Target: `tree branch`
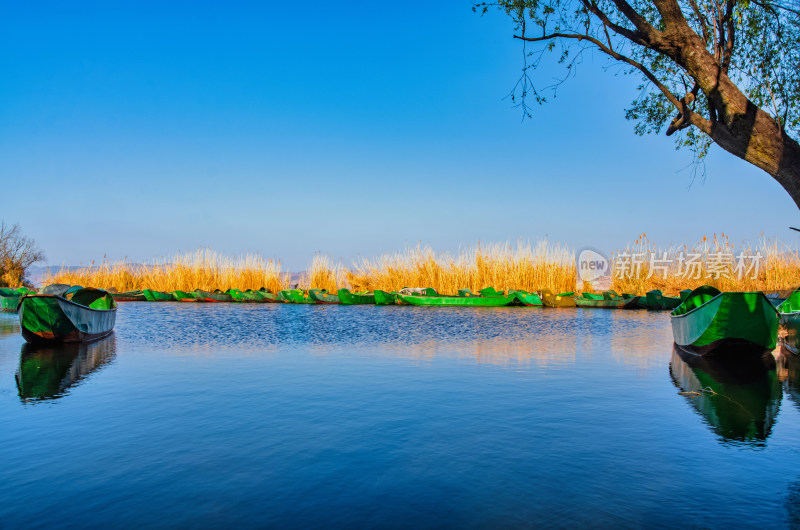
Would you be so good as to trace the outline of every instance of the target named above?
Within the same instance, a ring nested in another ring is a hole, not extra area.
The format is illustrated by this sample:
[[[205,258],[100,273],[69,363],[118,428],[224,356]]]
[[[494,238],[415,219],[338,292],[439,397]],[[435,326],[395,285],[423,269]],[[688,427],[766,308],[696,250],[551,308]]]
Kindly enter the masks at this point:
[[[652,82],[677,109],[682,117],[692,125],[696,126],[709,135],[711,131],[711,122],[692,111],[689,107],[691,101],[679,100],[647,67],[635,60],[619,53],[604,45],[599,39],[583,34],[559,33],[544,34],[539,37],[529,37],[514,35],[514,38],[529,42],[538,42],[563,38],[581,41],[585,40],[595,45],[603,52],[615,59],[630,65],[641,71],[648,80]]]

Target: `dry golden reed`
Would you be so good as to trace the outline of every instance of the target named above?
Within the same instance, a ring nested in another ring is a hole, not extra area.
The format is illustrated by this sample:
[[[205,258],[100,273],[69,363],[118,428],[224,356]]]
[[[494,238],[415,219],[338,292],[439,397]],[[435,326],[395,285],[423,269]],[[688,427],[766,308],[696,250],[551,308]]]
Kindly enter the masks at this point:
[[[475,292],[489,285],[503,291],[510,289],[533,291],[546,288],[556,292],[591,290],[589,283],[578,282],[574,251],[566,246],[543,240],[533,244],[529,242],[480,244],[460,249],[457,254],[437,253],[429,247],[419,246],[373,258],[360,258],[348,269],[321,253],[314,256],[307,271],[299,280],[299,287],[325,289],[333,293],[344,286],[354,291],[398,290],[404,287],[432,287],[442,294],[456,294],[459,289],[467,288]],[[656,288],[668,294],[708,284],[727,291],[772,291],[792,289],[800,285],[800,253],[778,242],[763,240],[757,246],[733,244],[726,235],[704,237],[692,246],[658,248],[643,233],[623,250],[615,252],[612,257],[612,288],[621,293],[643,294]],[[253,255],[229,258],[208,249],[202,249],[143,265],[107,261],[76,270],[63,269],[44,279],[44,283],[64,283],[115,289],[122,291],[148,288],[161,291],[268,288],[274,292],[291,287],[291,274],[282,271],[280,263]]]
[[[764,239],[756,247],[746,243],[737,246],[723,233],[709,238],[705,236],[692,246],[672,247],[659,249],[642,234],[624,250],[616,252],[613,257],[612,288],[618,292],[642,295],[650,290],[659,289],[668,294],[674,294],[684,289],[692,289],[704,285],[711,285],[723,291],[777,291],[795,289],[800,283],[800,255],[798,251],[778,242]]]
[[[461,249],[455,257],[447,253],[437,254],[429,247],[414,247],[399,253],[387,254],[377,258],[358,260],[351,269],[345,272],[348,286],[355,291],[371,291],[377,289],[388,291],[398,290],[404,287],[432,287],[442,294],[457,294],[458,289],[467,288],[474,292],[489,286],[502,290],[514,289],[531,291],[546,288],[559,292],[573,290],[576,282],[574,251],[564,246],[543,240],[534,245],[521,241],[514,245],[507,243],[496,243]]]
[[[169,292],[176,290],[191,291],[195,289],[209,290],[235,288],[244,290],[265,287],[275,292],[289,287],[290,279],[289,274],[281,272],[281,263],[250,254],[236,258],[225,257],[210,249],[200,249],[164,259],[148,264],[133,264],[126,261],[112,263],[105,260],[97,266],[93,263],[86,267],[73,270],[63,268],[54,274],[45,278],[42,284],[61,283],[106,288],[114,288],[120,291],[148,289]]]

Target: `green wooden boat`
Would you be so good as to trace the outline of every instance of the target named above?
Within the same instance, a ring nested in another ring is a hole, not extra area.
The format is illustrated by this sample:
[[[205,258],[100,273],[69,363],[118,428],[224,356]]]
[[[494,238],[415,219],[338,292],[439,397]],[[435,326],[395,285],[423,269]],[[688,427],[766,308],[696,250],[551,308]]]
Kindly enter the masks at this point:
[[[790,294],[777,308],[779,315],[779,323],[783,331],[783,345],[794,354],[800,354],[800,289]]]
[[[708,426],[725,442],[734,442],[757,446],[762,446],[770,434],[775,423],[782,397],[781,384],[777,375],[775,358],[771,355],[734,358],[694,355],[674,345],[669,371],[674,385],[679,389],[690,406],[696,410]]]
[[[45,346],[23,345],[20,360],[19,368],[15,376],[19,397],[25,402],[60,398],[67,394],[70,388],[88,377],[97,370],[111,363],[115,357],[115,341],[113,337],[90,343],[70,343]]]
[[[376,289],[374,292],[375,301],[375,305],[396,305],[398,300],[396,291],[392,292],[388,292],[381,290]]]
[[[166,301],[175,301],[176,299],[173,295],[173,293],[166,292],[162,292],[148,289],[143,289],[142,293],[147,301],[155,302]]]
[[[631,296],[628,298],[618,295],[615,291],[606,291],[601,294],[588,293],[584,293],[580,296],[574,296],[575,303],[577,307],[586,308],[606,308],[619,309],[633,307],[638,303],[639,297],[635,296]]]
[[[227,292],[232,298],[234,302],[253,303],[260,303],[264,302],[263,297],[256,291],[249,290],[244,292],[239,289],[229,289]]]
[[[338,296],[341,304],[348,305],[375,304],[375,297],[374,293],[370,293],[362,292],[352,293],[347,289],[338,289]]]
[[[510,305],[537,306],[543,306],[543,303],[540,297],[537,293],[530,293],[526,291],[509,289],[508,295],[515,297],[515,301]]]
[[[197,302],[197,299],[193,293],[179,290],[172,291],[173,298],[177,301],[182,302]]]
[[[721,292],[712,286],[702,286],[694,290],[671,314],[674,340],[676,344],[695,353],[705,355],[729,350],[729,354],[734,351],[762,352],[775,349],[777,338],[778,312],[762,292]]]
[[[443,295],[431,296],[398,294],[399,299],[411,305],[422,306],[459,306],[482,307],[500,307],[509,305],[517,298],[513,295],[506,296],[504,295],[486,296],[447,296]]]
[[[76,290],[70,289],[59,290],[60,294],[40,294],[26,295],[21,298],[18,311],[22,335],[26,341],[35,344],[42,344],[64,342],[86,342],[96,340],[109,335],[114,329],[117,304],[107,291],[90,288],[80,288]]]
[[[280,291],[280,295],[284,301],[288,303],[299,304],[314,304],[317,302],[310,298],[306,297],[303,290],[299,289],[291,289],[287,290]]]
[[[575,292],[568,292],[556,294],[552,293],[549,289],[543,289],[538,292],[544,306],[554,308],[576,307],[574,296]]]
[[[655,289],[657,290],[652,290],[646,293],[644,300],[645,307],[650,310],[672,310],[678,307],[682,301],[681,297],[671,297],[663,295],[661,290]]]
[[[286,301],[281,298],[279,294],[274,293],[269,290],[262,287],[262,288],[257,291],[253,291],[261,297],[262,302],[269,303],[283,303]]]
[[[217,290],[214,292],[205,291],[200,289],[196,289],[193,293],[198,302],[204,302],[214,303],[223,302],[233,302],[234,300],[232,296],[228,293]]]
[[[15,313],[20,299],[23,294],[19,290],[11,288],[0,288],[0,309],[4,312],[8,312]]]
[[[313,289],[308,290],[308,296],[317,303],[324,304],[341,304],[339,297],[336,295],[330,294],[325,290]]]
[[[135,290],[133,291],[119,292],[117,293],[113,292],[109,293],[113,298],[117,302],[144,301],[146,301],[146,297],[141,290]]]

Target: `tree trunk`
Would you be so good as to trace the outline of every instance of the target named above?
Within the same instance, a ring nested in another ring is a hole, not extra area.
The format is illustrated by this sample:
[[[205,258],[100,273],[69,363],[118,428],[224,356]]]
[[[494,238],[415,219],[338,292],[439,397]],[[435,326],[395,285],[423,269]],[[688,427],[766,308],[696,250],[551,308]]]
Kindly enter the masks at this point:
[[[717,119],[693,123],[711,137],[720,147],[762,169],[778,181],[800,209],[800,144],[786,135],[777,121],[751,101],[731,80],[714,57],[708,52],[702,39],[687,26],[681,24],[664,32],[667,44],[660,50],[686,69],[689,74],[695,79],[717,113]]]

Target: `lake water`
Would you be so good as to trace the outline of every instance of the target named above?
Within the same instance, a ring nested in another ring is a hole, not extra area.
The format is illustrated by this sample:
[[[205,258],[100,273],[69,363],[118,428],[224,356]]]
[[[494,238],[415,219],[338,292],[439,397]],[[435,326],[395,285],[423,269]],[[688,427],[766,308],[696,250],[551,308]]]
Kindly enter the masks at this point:
[[[72,349],[32,350],[24,346],[15,315],[0,315],[0,528],[105,527],[386,527],[391,528],[494,527],[789,527],[800,525],[800,359],[790,356],[771,357],[732,367],[686,360],[674,352],[668,312],[524,308],[456,308],[148,303],[121,303],[114,335],[100,342]]]

